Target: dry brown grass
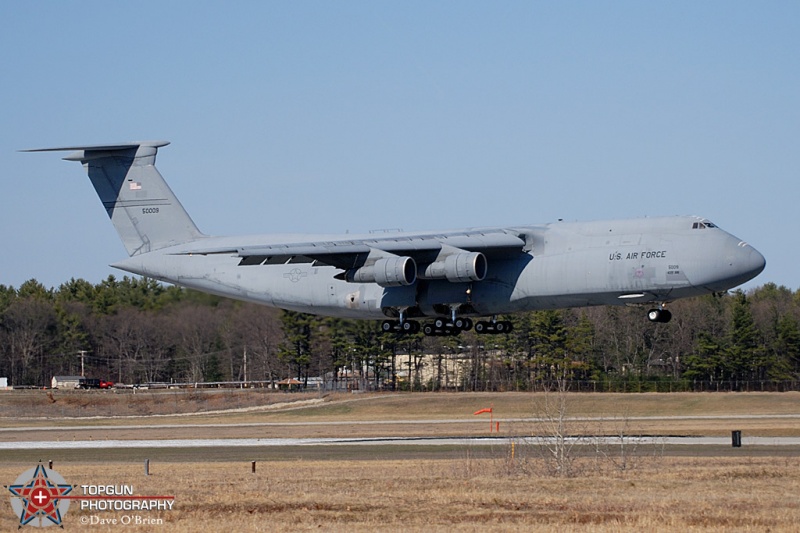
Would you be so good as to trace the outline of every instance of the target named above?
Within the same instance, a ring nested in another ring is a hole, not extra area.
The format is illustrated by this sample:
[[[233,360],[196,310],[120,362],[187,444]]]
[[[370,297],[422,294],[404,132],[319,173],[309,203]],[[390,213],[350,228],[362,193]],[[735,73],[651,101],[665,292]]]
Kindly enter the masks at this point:
[[[174,511],[134,514],[165,519],[162,528],[127,526],[125,531],[327,531],[478,531],[796,531],[800,518],[800,461],[796,458],[659,458],[625,473],[587,463],[579,476],[563,480],[542,475],[534,459],[520,466],[509,463],[506,452],[501,450],[496,457],[475,457],[461,451],[449,459],[404,461],[304,461],[259,463],[257,474],[250,473],[250,463],[156,463],[151,466],[152,475],[145,478],[141,464],[89,463],[56,465],[56,469],[70,484],[133,484],[136,494],[175,495]],[[32,464],[1,465],[0,476],[7,484]],[[17,523],[8,504],[0,515],[0,531],[16,530]],[[81,512],[75,504],[65,518],[65,530],[80,530]],[[123,513],[94,513],[107,519]],[[120,528],[98,526],[86,529],[102,531]]]
[[[800,459],[795,447],[691,450],[692,457],[666,456],[657,449],[637,449],[623,468],[613,449],[597,454],[589,446],[576,451],[571,478],[550,477],[539,447],[516,447],[513,462],[507,446],[417,448],[382,446],[321,447],[231,449],[7,451],[0,458],[0,480],[7,485],[42,456],[56,459],[55,469],[71,484],[131,484],[138,494],[165,494],[177,497],[174,511],[137,514],[165,520],[163,526],[126,526],[124,531],[372,531],[376,530],[405,531],[795,531],[800,520]],[[312,399],[320,396],[220,391],[184,394],[55,394],[51,400],[44,391],[22,394],[0,394],[0,426],[102,426],[169,423],[173,427],[156,429],[66,429],[62,432],[4,432],[2,440],[48,440],[67,439],[213,437],[448,435],[487,435],[487,421],[471,413],[493,403],[496,418],[540,417],[531,394],[401,394],[328,396],[322,406],[289,406],[273,411],[145,418],[89,418],[81,414],[190,413]],[[613,417],[610,421],[574,421],[568,433],[637,434],[675,434],[730,435],[730,429],[742,429],[745,435],[800,435],[800,421],[793,417],[760,420],[743,415],[798,415],[800,394],[570,394],[569,417]],[[530,435],[538,431],[531,421],[507,421],[501,426],[502,435]],[[65,530],[118,530],[120,526],[80,527],[81,512],[75,504],[65,518]],[[0,531],[16,530],[18,522],[7,503],[0,513]],[[719,420],[635,420],[635,416],[721,416]],[[219,423],[277,423],[273,426],[220,427]],[[81,419],[34,420],[20,416],[57,417],[63,412]],[[463,420],[469,423],[419,424],[410,420]],[[142,458],[152,458],[151,476],[143,476]],[[396,420],[396,425],[356,423],[373,420]],[[257,474],[250,474],[250,458],[259,459]],[[122,517],[121,513],[95,513],[103,518]],[[204,424],[203,428],[174,426],[185,423]]]
[[[60,432],[0,433],[0,440],[94,440],[140,438],[188,438],[197,436],[197,429],[175,427],[184,424],[203,424],[202,435],[207,438],[263,438],[484,435],[488,433],[488,417],[471,415],[478,409],[493,405],[495,419],[502,419],[501,434],[508,436],[529,435],[536,430],[532,423],[513,420],[541,416],[542,410],[536,406],[542,395],[527,393],[396,393],[347,395],[290,394],[262,391],[169,391],[136,393],[72,392],[56,391],[52,402],[45,391],[20,391],[0,392],[0,427],[70,427]],[[728,436],[733,429],[742,430],[745,436],[800,436],[800,393],[733,393],[611,394],[569,393],[568,417],[605,417],[611,420],[571,424],[572,433],[614,434],[619,421],[631,421],[631,434]],[[140,424],[165,427],[142,431],[114,427]],[[217,427],[221,424],[262,424],[258,426]],[[393,424],[365,424],[376,419]],[[419,420],[446,421],[451,423],[424,423]],[[763,415],[779,415],[771,418],[757,418]],[[81,426],[93,426],[89,429],[75,429]],[[718,418],[683,418],[689,416]],[[643,419],[637,417],[668,417]]]
[[[218,422],[222,420],[242,423],[264,421],[340,421],[388,419],[396,420],[470,418],[473,411],[493,405],[497,417],[514,418],[535,416],[535,400],[541,393],[381,393],[359,394],[280,393],[259,389],[218,389],[190,390],[141,391],[135,394],[129,391],[0,391],[0,426],[15,425],[22,418],[33,424],[42,419],[50,426],[53,418],[87,419],[88,424],[98,417],[141,417],[163,415],[147,423],[175,423],[174,415],[191,414],[192,421]],[[741,415],[800,414],[800,392],[781,393],[568,393],[570,416],[618,416],[645,417],[679,415]],[[287,405],[282,409],[268,410],[269,406],[303,401],[300,409]],[[132,418],[120,418],[106,423],[128,424]],[[221,414],[214,411],[238,409],[244,411]],[[307,405],[308,400],[323,401],[317,405]],[[259,407],[266,410],[250,412],[244,410]],[[62,422],[72,425],[76,420]]]

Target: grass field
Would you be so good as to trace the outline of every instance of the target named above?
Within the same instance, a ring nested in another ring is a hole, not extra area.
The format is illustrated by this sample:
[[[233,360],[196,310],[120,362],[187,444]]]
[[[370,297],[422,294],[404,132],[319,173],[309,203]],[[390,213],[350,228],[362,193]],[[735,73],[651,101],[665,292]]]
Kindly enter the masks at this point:
[[[20,391],[0,393],[0,427],[48,428],[48,432],[0,433],[0,440],[87,440],[197,437],[198,429],[181,425],[203,425],[202,436],[209,438],[264,438],[487,435],[488,415],[473,417],[473,411],[493,405],[495,420],[501,420],[501,433],[505,435],[524,435],[536,430],[528,420],[542,415],[542,395],[526,393],[439,393],[334,395],[269,393],[261,391],[235,390],[231,391],[170,391],[131,393]],[[574,431],[613,434],[621,420],[630,421],[631,430],[643,434],[725,436],[735,429],[749,436],[800,436],[800,393],[685,393],[607,394],[578,393],[569,395],[567,416],[574,418],[587,417],[605,419],[594,423],[574,424]],[[146,431],[124,427],[143,424],[152,427]],[[59,427],[69,427],[60,433],[52,430]]]
[[[147,417],[150,424],[168,423],[177,415],[192,416],[194,420],[247,422],[257,420],[265,421],[364,420],[391,418],[395,420],[435,419],[471,416],[473,411],[493,404],[497,417],[516,418],[536,416],[536,401],[542,393],[385,393],[351,394],[285,393],[268,392],[262,389],[208,389],[200,390],[122,392],[106,391],[0,391],[0,425],[15,425],[25,419],[27,424],[74,424],[74,419],[89,420],[105,417],[108,424],[125,424],[138,417]],[[752,393],[574,393],[569,395],[571,413],[575,416],[624,416],[731,415],[800,414],[800,392]]]
[[[449,458],[414,460],[366,460],[280,461],[261,464],[254,475],[248,463],[159,463],[151,466],[151,475],[145,478],[141,464],[76,462],[55,467],[70,484],[132,484],[136,495],[175,495],[173,511],[98,512],[80,511],[76,502],[64,518],[65,530],[114,531],[122,526],[82,526],[81,520],[133,517],[163,520],[163,524],[127,525],[124,531],[304,531],[313,530],[362,531],[478,531],[796,531],[800,518],[800,463],[797,458],[654,458],[625,473],[588,460],[576,477],[561,479],[540,474],[536,459],[513,464],[504,453],[497,457],[475,457],[462,450]],[[13,531],[19,523],[8,506],[0,515],[0,531]],[[12,480],[30,465],[2,465],[0,477]]]
[[[71,484],[132,484],[136,494],[175,495],[174,510],[158,512],[82,512],[75,501],[64,519],[65,530],[116,531],[121,525],[81,525],[81,520],[117,518],[135,515],[151,523],[124,525],[124,531],[278,531],[299,530],[372,531],[477,531],[796,531],[800,520],[800,451],[797,447],[665,449],[654,446],[598,452],[574,449],[570,477],[552,476],[547,447],[517,445],[512,460],[510,446],[320,446],[289,448],[104,449],[99,441],[97,450],[2,451],[0,478],[6,486],[39,461],[53,460],[55,470]],[[59,438],[154,438],[242,436],[282,436],[487,435],[487,421],[471,413],[492,404],[504,435],[533,434],[538,426],[530,419],[542,416],[541,396],[520,393],[484,394],[291,395],[248,391],[199,392],[181,396],[175,393],[123,394],[57,394],[35,391],[18,394],[0,394],[0,427],[70,427],[59,431],[0,432],[2,440],[55,440]],[[597,432],[614,435],[623,426],[628,434],[730,436],[730,429],[741,429],[746,436],[800,436],[800,394],[680,394],[568,394],[568,433]],[[16,530],[19,521],[7,503],[0,513],[0,531]],[[151,459],[151,475],[145,477],[142,460]],[[112,428],[147,424],[147,429]],[[605,417],[605,421],[585,421],[584,417]],[[251,460],[257,460],[257,473],[251,473]],[[219,424],[257,424],[239,428]]]

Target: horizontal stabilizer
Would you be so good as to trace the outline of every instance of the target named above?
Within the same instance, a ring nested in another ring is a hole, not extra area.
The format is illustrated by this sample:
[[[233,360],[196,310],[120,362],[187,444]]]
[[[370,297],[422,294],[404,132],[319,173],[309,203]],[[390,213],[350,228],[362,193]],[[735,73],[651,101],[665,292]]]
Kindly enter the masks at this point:
[[[168,141],[146,141],[140,142],[33,149],[23,152],[73,151],[63,159],[82,163],[111,220],[118,232],[129,254],[134,255],[196,240],[204,236],[198,229],[155,167],[155,160],[158,148],[168,145]]]
[[[111,151],[124,150],[146,146],[157,148],[169,145],[170,141],[143,141],[141,142],[135,142],[101,145],[89,145],[65,147],[45,148],[31,149],[21,150],[21,152],[40,152],[63,151]]]

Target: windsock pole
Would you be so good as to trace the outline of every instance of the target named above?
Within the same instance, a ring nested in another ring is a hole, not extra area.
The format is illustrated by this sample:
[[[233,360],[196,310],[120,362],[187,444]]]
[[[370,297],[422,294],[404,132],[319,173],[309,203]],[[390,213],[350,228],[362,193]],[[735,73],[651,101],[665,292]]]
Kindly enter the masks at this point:
[[[488,408],[484,408],[474,412],[474,415],[478,415],[484,413],[490,413],[490,433],[492,433],[495,427],[493,419],[493,404],[492,406]]]

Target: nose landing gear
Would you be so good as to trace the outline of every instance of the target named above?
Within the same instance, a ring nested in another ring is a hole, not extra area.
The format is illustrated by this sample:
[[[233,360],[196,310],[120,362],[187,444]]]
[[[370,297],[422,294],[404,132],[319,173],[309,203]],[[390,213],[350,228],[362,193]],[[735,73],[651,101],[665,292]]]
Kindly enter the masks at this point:
[[[662,306],[657,309],[652,309],[648,311],[647,316],[648,320],[655,323],[666,323],[670,321],[672,317],[671,312],[667,310]]]

